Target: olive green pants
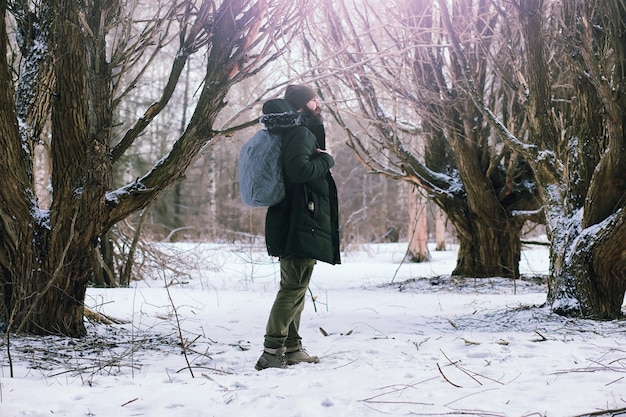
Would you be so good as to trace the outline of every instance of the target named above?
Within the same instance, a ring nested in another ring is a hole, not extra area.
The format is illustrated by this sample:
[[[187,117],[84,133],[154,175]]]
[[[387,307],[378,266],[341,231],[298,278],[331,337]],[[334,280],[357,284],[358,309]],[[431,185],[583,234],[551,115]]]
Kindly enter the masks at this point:
[[[312,259],[289,256],[280,259],[280,268],[281,276],[280,287],[273,304],[267,324],[264,347],[274,349],[285,346],[289,348],[299,346],[301,342],[301,338],[298,332],[301,314],[304,308],[306,294],[316,260]]]

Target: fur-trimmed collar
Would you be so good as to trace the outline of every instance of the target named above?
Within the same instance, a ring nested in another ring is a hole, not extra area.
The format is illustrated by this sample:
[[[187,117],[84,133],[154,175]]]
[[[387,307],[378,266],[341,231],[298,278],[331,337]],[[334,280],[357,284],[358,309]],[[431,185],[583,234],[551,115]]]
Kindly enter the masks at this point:
[[[299,112],[295,111],[288,111],[288,112],[264,114],[260,119],[260,122],[265,125],[267,130],[281,130],[298,126],[304,125],[304,121],[301,116]]]

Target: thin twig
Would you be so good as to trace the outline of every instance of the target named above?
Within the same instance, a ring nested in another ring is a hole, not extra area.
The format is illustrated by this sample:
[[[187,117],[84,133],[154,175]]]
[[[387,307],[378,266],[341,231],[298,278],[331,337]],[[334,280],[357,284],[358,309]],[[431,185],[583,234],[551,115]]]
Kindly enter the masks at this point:
[[[5,334],[7,347],[7,353],[10,371],[10,377],[12,378],[14,377],[14,373],[13,364],[11,353],[11,345],[9,328],[10,322],[7,325],[7,330]]]
[[[390,401],[376,400],[377,398],[388,395],[398,392],[404,391],[409,388],[413,388],[417,385],[434,380],[435,377],[420,381],[411,384],[407,384],[399,385],[401,384],[392,385],[380,388],[386,390],[386,391],[382,393],[365,399],[359,400],[359,402],[374,403],[382,403],[405,404],[433,405],[433,404],[419,402],[407,401]]]
[[[437,367],[440,373],[446,381],[452,385],[453,386],[458,388],[462,388],[461,386],[456,384],[449,380],[445,374],[443,372],[439,364],[440,363],[437,363]]]
[[[472,371],[470,371],[458,365],[458,361],[452,362],[444,352],[440,350],[444,356],[450,363],[451,364],[474,380],[480,385],[484,385],[476,378],[475,377],[476,375],[496,383],[503,385],[506,385],[500,381],[494,379],[477,373]]]
[[[535,329],[535,333],[542,339],[538,339],[532,340],[535,342],[543,342],[549,340]]]
[[[604,416],[608,414],[615,416],[616,415],[622,414],[626,412],[626,408],[621,408],[617,409],[610,409],[599,411],[588,413],[583,414],[575,416],[573,417],[583,417],[600,416]]]
[[[467,398],[472,396],[482,394],[488,391],[496,390],[498,388],[492,388],[484,390],[478,392],[474,392],[456,399],[450,402],[445,404],[444,406],[447,407],[456,402]]]
[[[139,398],[137,397],[122,404],[121,407],[123,407],[133,402],[138,400]]]
[[[177,309],[173,300],[171,296],[170,290],[166,282],[165,288],[171,305],[173,310],[177,325],[177,330],[180,341],[183,354],[192,378],[195,378],[187,353],[187,346],[183,337],[181,325]]]
[[[449,357],[440,349],[441,352],[448,361],[458,369],[460,370],[471,378],[478,383],[478,384],[482,386],[482,383],[479,381],[465,369],[458,365],[458,361],[452,362]]]
[[[191,368],[198,369],[205,369],[213,371],[217,373],[223,374],[226,375],[233,375],[233,373],[231,372],[226,371],[222,369],[218,369],[213,367],[199,366],[191,366],[187,367],[184,367],[175,372],[179,373],[186,369],[190,369],[191,372]],[[202,374],[202,376],[207,377],[206,374]]]
[[[312,302],[314,307],[314,311],[317,313],[316,297],[314,296],[310,287],[308,287],[308,288]]]

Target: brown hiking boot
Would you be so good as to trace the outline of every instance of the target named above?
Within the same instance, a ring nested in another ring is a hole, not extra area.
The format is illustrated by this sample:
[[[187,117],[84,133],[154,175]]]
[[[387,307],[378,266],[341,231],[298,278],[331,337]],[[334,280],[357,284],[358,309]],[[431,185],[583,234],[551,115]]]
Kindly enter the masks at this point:
[[[283,369],[287,367],[287,360],[285,355],[286,349],[285,347],[274,349],[265,347],[263,353],[256,363],[255,368],[258,371],[269,368],[281,368]]]
[[[299,344],[298,346],[291,347],[286,349],[286,353],[287,365],[294,365],[300,363],[319,363],[319,358],[316,356],[310,356]]]

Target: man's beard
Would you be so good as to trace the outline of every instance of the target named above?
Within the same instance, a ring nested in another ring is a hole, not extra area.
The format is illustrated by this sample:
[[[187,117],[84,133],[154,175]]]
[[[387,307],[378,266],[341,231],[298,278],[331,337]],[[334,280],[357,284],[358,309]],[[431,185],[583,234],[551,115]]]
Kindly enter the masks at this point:
[[[321,107],[316,108],[316,110],[312,110],[308,107],[304,107],[302,111],[303,117],[304,115],[305,120],[307,120],[307,124],[323,124],[323,119],[321,113]]]

